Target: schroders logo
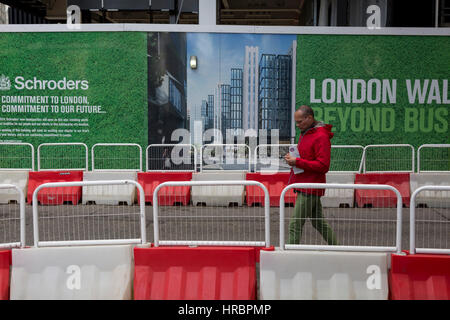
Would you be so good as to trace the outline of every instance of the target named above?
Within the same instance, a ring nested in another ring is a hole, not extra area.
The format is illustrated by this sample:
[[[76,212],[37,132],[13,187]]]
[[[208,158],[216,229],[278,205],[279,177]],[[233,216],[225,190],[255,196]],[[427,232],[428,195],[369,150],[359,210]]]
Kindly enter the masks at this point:
[[[14,88],[18,90],[89,90],[89,84],[88,80],[70,80],[65,77],[60,80],[42,80],[35,77],[31,79],[26,79],[22,76],[17,76],[14,80]],[[12,85],[10,79],[3,74],[0,78],[0,90],[4,91],[6,90],[10,90]]]
[[[0,78],[0,91],[3,91],[10,90],[11,86],[11,83],[9,78],[2,74]]]

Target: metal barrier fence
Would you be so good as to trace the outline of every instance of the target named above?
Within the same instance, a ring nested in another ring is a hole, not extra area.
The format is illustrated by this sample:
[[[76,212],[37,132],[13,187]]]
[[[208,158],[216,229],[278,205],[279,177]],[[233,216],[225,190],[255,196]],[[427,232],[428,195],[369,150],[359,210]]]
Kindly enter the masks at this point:
[[[38,146],[37,153],[38,171],[53,170],[88,170],[88,147],[83,143],[43,143]],[[42,156],[41,149],[47,150],[46,156]],[[82,154],[83,149],[85,154],[83,158]]]
[[[284,162],[284,156],[288,151],[290,144],[260,144],[252,152],[249,146],[244,144],[212,144],[202,145],[199,153],[193,144],[151,144],[146,149],[146,171],[196,171],[200,157],[200,170],[217,169],[250,171],[257,172],[262,170],[273,171],[289,171],[290,167]],[[347,172],[358,173],[365,172],[450,172],[450,144],[423,144],[417,150],[417,162],[415,158],[415,150],[413,146],[408,144],[388,144],[384,145],[331,145],[331,153],[330,172]],[[83,143],[43,143],[37,147],[37,170],[87,170],[89,162],[88,147]],[[97,143],[91,149],[91,165],[96,170],[123,170],[142,171],[142,146],[132,143]],[[34,146],[29,143],[16,143],[0,142],[0,169],[7,170],[16,170],[25,169],[34,171]],[[414,164],[417,163],[417,171]]]
[[[450,186],[421,186],[412,193],[410,200],[410,254],[421,253],[444,254],[450,254],[450,198],[442,198],[442,206],[433,205],[433,208],[415,208],[419,201],[417,200],[419,193],[434,192],[450,192]],[[420,242],[420,247],[417,247],[417,242]]]
[[[427,144],[419,146],[417,153],[417,173],[424,172],[436,173],[443,172],[450,172],[450,144]]]
[[[270,246],[270,203],[268,190],[263,184],[256,181],[182,181],[178,182],[164,182],[157,187],[153,194],[154,245],[157,247],[161,245],[202,245],[255,246]],[[264,208],[252,207],[253,208],[236,207],[223,208],[209,207],[200,208],[176,206],[164,207],[167,214],[163,215],[161,211],[163,207],[158,205],[160,201],[166,202],[159,193],[163,189],[173,187],[171,196],[166,192],[164,196],[177,198],[176,188],[196,187],[194,186],[219,186],[223,187],[232,186],[256,186],[262,189],[264,194]],[[173,239],[160,239],[161,234]],[[263,241],[259,238],[265,237]]]
[[[331,145],[331,156],[330,167],[329,172],[340,172],[361,173],[363,168],[364,151],[364,147],[359,145]]]
[[[0,205],[0,248],[24,247],[26,238],[25,225],[25,196],[22,190],[17,186],[10,184],[0,184],[0,190],[15,190],[19,195],[19,202],[16,204]]]
[[[291,167],[288,165],[284,159],[285,155],[290,152],[290,147],[292,146],[296,148],[296,145],[284,144],[260,144],[255,148],[254,155],[254,172],[263,171],[290,171]]]
[[[200,158],[201,162],[200,171],[207,170],[239,170],[244,171],[246,170],[251,171],[251,154],[249,146],[245,144],[208,144],[202,146]]]
[[[116,244],[141,244],[146,243],[145,214],[145,198],[144,191],[141,185],[135,181],[129,180],[113,180],[109,181],[91,181],[48,183],[43,184],[36,188],[33,194],[33,223],[34,247],[53,246],[74,246]],[[65,193],[73,196],[74,192],[81,193],[81,186],[101,186],[124,185],[132,184],[139,190],[140,200],[140,206],[115,206],[105,205],[87,206],[73,204],[69,205],[57,205],[39,206],[38,202],[41,197],[38,192],[46,191],[45,195],[47,199],[55,200],[59,197],[64,199]]]
[[[34,171],[34,164],[35,160],[34,155],[34,148],[32,144],[28,143],[16,143],[0,142],[0,166],[1,170],[21,170],[25,169]],[[31,154],[23,149],[31,149]]]
[[[415,172],[415,155],[414,146],[407,144],[386,144],[384,145],[368,145],[364,147],[363,164],[363,173],[374,172]]]
[[[92,146],[91,153],[92,171],[112,171],[116,170],[125,171],[142,171],[142,148],[139,144],[131,143],[97,143]],[[97,149],[97,153],[95,153],[95,149]]]
[[[172,171],[191,172],[195,172],[197,167],[197,148],[192,144],[150,144],[146,150],[146,171]]]
[[[376,251],[401,253],[402,229],[402,198],[399,191],[394,187],[387,185],[347,184],[296,183],[290,185],[283,189],[280,199],[280,250],[291,249],[321,250],[338,251]],[[295,207],[288,222],[285,217],[285,195],[289,189],[301,189],[305,192],[326,188],[336,189],[389,190],[395,193],[396,199],[396,208],[360,208],[351,210],[338,208],[320,208],[319,197],[306,196],[301,193],[301,201],[297,198],[296,204],[300,217],[295,217]],[[285,235],[285,230],[289,226],[289,234],[290,238],[288,242],[302,242],[302,234],[307,244],[292,243],[286,244]],[[306,219],[311,219],[312,228],[305,225]],[[322,233],[322,237],[318,238],[318,233]],[[300,216],[302,211],[306,216]],[[369,244],[362,244],[369,241]]]

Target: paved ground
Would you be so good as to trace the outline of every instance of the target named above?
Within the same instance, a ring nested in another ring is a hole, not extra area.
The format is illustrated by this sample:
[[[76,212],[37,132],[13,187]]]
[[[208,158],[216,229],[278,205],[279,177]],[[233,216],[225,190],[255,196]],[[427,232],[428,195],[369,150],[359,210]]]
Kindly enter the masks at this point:
[[[175,207],[160,207],[159,231],[160,240],[247,241],[265,241],[264,208],[232,207],[209,207],[177,206]],[[71,240],[140,238],[139,206],[118,206],[80,205],[48,206],[39,206],[39,218],[40,240]],[[395,246],[396,218],[396,209],[382,208],[324,208],[324,215],[334,231],[341,245],[386,246]],[[416,242],[419,247],[450,248],[450,209],[418,208],[416,214],[418,219]],[[18,205],[0,205],[0,243],[19,240]],[[279,208],[273,207],[270,211],[270,245],[279,246]],[[312,227],[309,219],[305,224],[302,240],[302,244],[325,244],[319,233]],[[409,209],[404,207],[402,217],[402,249],[409,249]],[[32,207],[27,205],[26,210],[26,245],[33,245]],[[153,242],[153,208],[146,205],[146,222],[147,240]],[[286,207],[285,235],[287,241],[289,218],[294,210]]]

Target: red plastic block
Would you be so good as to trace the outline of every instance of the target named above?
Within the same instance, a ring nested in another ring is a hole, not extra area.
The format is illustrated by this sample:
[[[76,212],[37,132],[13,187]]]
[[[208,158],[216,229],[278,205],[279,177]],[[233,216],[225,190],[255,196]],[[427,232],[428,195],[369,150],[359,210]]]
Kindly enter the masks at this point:
[[[391,259],[391,268],[389,274],[390,299],[395,300],[450,300],[450,255],[425,254],[403,255],[392,254]]]
[[[355,174],[355,184],[386,184],[394,187],[401,193],[403,206],[409,207],[410,197],[410,173],[368,173],[364,174]],[[355,199],[358,207],[370,206],[375,207],[392,208],[397,206],[397,198],[394,192],[389,190],[369,190],[355,189]]]
[[[2,250],[4,251],[0,251],[0,300],[9,300],[10,277],[11,253],[11,250]]]
[[[220,247],[198,247],[194,248],[178,247],[157,247],[153,248],[134,248],[135,267],[134,280],[134,299],[139,300],[251,300],[256,298],[256,271],[255,252],[254,248]]]
[[[260,261],[260,251],[274,251],[276,247],[272,246],[268,246],[270,247],[244,247],[246,248],[250,248],[255,251],[255,258],[256,263],[259,263]],[[178,245],[174,246],[166,246],[165,244],[164,248],[170,247],[181,248],[191,248],[188,246],[182,246]],[[231,246],[227,246],[227,248],[245,248],[242,246],[236,246],[238,247]],[[150,245],[153,247],[153,244]]]
[[[145,202],[153,204],[153,195],[154,191],[159,184],[170,181],[192,181],[192,172],[144,172],[142,173],[138,173],[138,182],[143,187],[145,195]],[[158,204],[162,206],[173,205],[180,202],[183,205],[188,205],[190,201],[190,189],[189,185],[184,187],[163,187],[158,193]],[[138,203],[140,202],[139,191],[138,192]]]
[[[29,172],[29,178],[27,196],[27,203],[31,204],[34,190],[40,185],[44,183],[57,182],[62,182],[83,181],[83,171],[40,171],[38,172]],[[81,199],[82,193],[82,189],[81,185],[76,187],[68,187],[46,188],[40,190],[38,194],[38,202],[45,204],[61,205],[65,202],[70,202],[75,206]]]
[[[253,173],[246,173],[246,180],[251,180],[260,182],[268,189],[271,207],[279,206],[279,203],[282,190],[288,185],[289,181],[290,173],[288,172],[280,172],[275,174]],[[262,206],[264,205],[264,195],[263,191],[260,187],[254,186],[246,186],[246,199],[248,207],[258,203]],[[295,204],[296,196],[292,189],[286,193],[285,198],[285,204]]]

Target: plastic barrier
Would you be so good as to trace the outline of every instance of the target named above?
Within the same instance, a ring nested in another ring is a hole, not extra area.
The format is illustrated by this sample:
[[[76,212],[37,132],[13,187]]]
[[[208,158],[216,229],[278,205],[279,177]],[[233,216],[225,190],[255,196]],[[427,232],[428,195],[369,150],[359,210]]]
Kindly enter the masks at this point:
[[[29,177],[27,197],[27,203],[32,204],[32,196],[35,189],[40,185],[44,183],[55,182],[59,182],[82,181],[83,177],[83,171],[41,171],[39,172],[30,172]],[[43,189],[38,196],[38,201],[42,204],[50,204],[61,205],[65,202],[70,202],[74,205],[78,204],[81,199],[82,193],[81,185],[74,187],[63,187],[52,189]]]
[[[437,186],[450,186],[450,173],[414,173],[410,175],[410,184],[411,194],[420,187],[428,185]],[[450,206],[450,191],[436,190],[423,190],[416,198],[416,205],[425,205],[430,208],[437,207]]]
[[[4,250],[0,251],[0,300],[8,300],[9,298],[10,280],[10,275],[11,255],[11,251],[9,250]]]
[[[242,206],[244,202],[244,185],[237,185],[233,186],[192,186],[191,196],[194,207],[200,203],[204,203],[209,206],[228,206],[231,204],[237,204],[238,206]],[[192,181],[215,181],[219,180],[223,181],[230,180],[245,180],[245,172],[230,172],[218,171],[216,172],[210,172],[194,173],[192,177]]]
[[[321,202],[323,207],[329,207],[338,208],[343,205],[351,208],[354,207],[354,189],[325,189],[325,194],[321,198]],[[326,183],[354,184],[355,175],[354,173],[326,173]]]
[[[274,174],[262,173],[246,173],[246,180],[251,180],[261,182],[268,189],[270,197],[270,207],[279,206],[279,200],[282,190],[288,185],[290,176],[290,172],[279,172]],[[248,206],[251,206],[258,203],[258,204],[263,205],[263,195],[259,188],[252,186],[246,186],[246,201]],[[286,196],[285,203],[290,204],[295,204],[296,195],[291,189]]]
[[[11,184],[15,185],[21,189],[25,195],[27,190],[29,171],[27,170],[6,170],[4,171],[0,171],[0,184]],[[7,204],[14,201],[19,203],[20,197],[16,190],[8,189],[0,189],[0,204]]]
[[[388,298],[388,259],[386,253],[344,252],[296,251],[261,251],[260,274],[260,299],[267,300],[332,300],[336,299],[343,300],[384,300]]]
[[[131,299],[132,293],[133,266],[132,261],[132,245],[114,246],[66,247],[12,249],[11,300],[37,299],[58,300],[81,299],[85,300],[102,299]]]
[[[192,177],[192,172],[138,172],[138,181],[144,189],[145,195],[145,203],[153,203],[153,192],[159,184],[169,181],[191,181]],[[166,187],[159,192],[158,201],[159,205],[173,205],[177,203],[180,203],[184,205],[188,205],[190,201],[190,187]],[[138,203],[139,201],[139,190],[138,192]]]
[[[254,248],[206,247],[190,248],[170,247],[158,248],[134,248],[135,265],[134,282],[134,298],[138,300],[247,300],[256,299],[256,287],[255,252]]]
[[[383,184],[392,186],[398,190],[402,196],[403,206],[409,207],[410,197],[410,173],[366,173],[364,174],[356,174],[355,179],[355,184]],[[355,190],[355,200],[358,207],[370,206],[375,207],[396,207],[397,203],[397,200],[394,193],[388,190]]]
[[[132,206],[136,198],[136,189],[134,185],[98,185],[96,186],[84,186],[82,189],[82,203],[85,204],[92,202],[96,204],[114,205],[118,205],[121,203],[125,203]],[[92,172],[83,172],[83,181],[92,181],[115,180],[131,180],[136,181],[137,177],[137,172],[100,171]]]
[[[404,255],[391,254],[391,266],[389,275],[390,293],[390,299],[395,300],[450,300],[450,255],[422,254],[416,254],[412,255],[408,253]]]

